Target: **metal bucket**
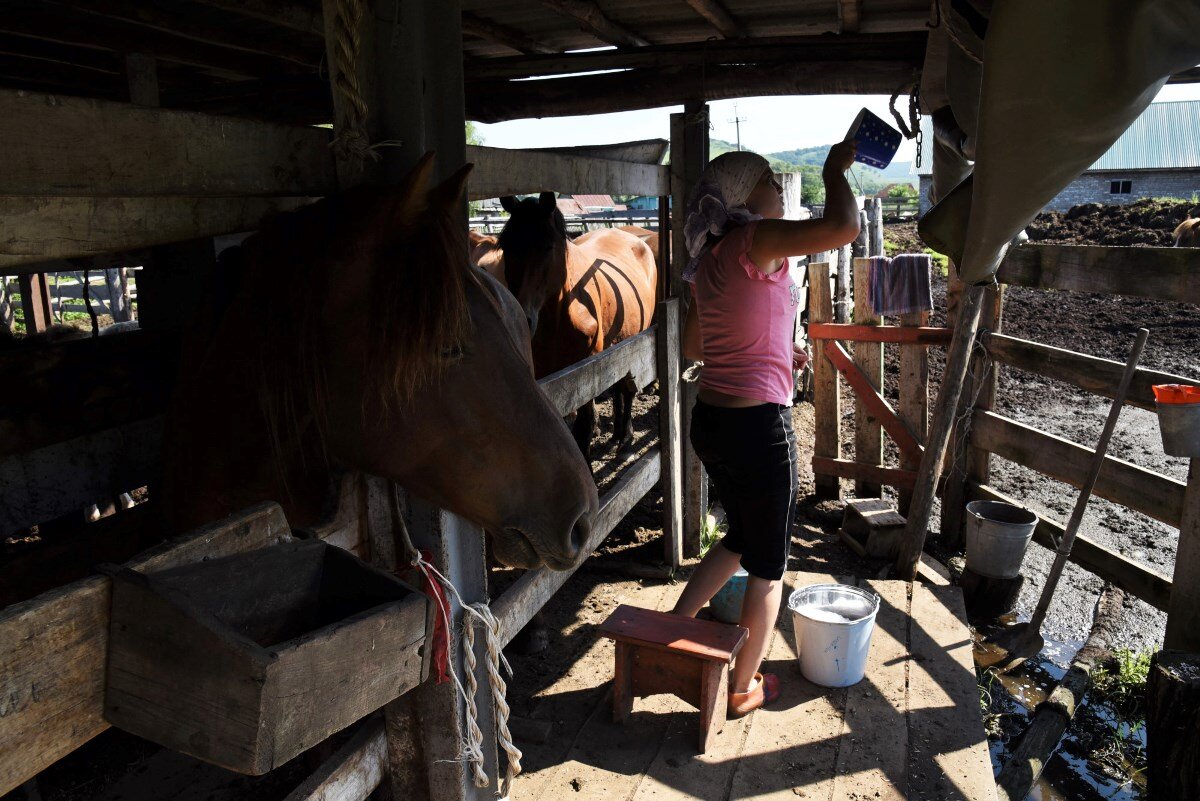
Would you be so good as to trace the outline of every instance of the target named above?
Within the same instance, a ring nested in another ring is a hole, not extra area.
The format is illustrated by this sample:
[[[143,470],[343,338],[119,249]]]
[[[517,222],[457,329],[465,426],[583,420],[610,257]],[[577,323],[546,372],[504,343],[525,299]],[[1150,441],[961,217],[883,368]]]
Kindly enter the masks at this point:
[[[710,600],[709,607],[714,617],[724,623],[735,624],[739,622],[744,595],[747,585],[748,575],[745,569],[739,568],[716,595]]]
[[[1026,549],[1032,537],[1038,518],[1033,512],[1011,504],[994,501],[974,501],[966,505],[967,515],[965,529],[967,566],[975,573],[985,577],[1006,579],[1018,576]]]
[[[1171,456],[1193,458],[1200,457],[1200,403],[1156,403],[1164,452]]]
[[[873,628],[880,601],[877,595],[852,586],[837,584],[819,584],[797,589],[790,595],[788,604],[792,614],[796,652],[802,673],[810,682],[827,687],[848,687],[861,681],[865,674]]]

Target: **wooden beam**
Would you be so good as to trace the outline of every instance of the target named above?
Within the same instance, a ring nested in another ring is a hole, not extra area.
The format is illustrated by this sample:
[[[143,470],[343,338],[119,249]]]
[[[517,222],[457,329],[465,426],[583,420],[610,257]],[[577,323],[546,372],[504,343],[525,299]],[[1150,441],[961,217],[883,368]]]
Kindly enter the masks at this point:
[[[546,148],[537,148],[541,152],[555,153],[576,157],[585,157],[641,164],[661,165],[670,147],[670,142],[665,139],[648,139],[629,142],[600,145],[586,145]]]
[[[0,195],[14,196],[271,195],[317,196],[336,191],[336,179],[328,129],[279,125],[184,111],[164,110],[140,105],[0,90],[0,136],[10,156],[0,163]]]
[[[135,24],[69,9],[40,6],[22,8],[21,13],[6,14],[0,22],[0,30],[47,41],[126,52],[140,52],[166,61],[211,69],[232,77],[263,77],[285,72],[307,72],[311,69],[275,57],[197,41],[175,34],[167,34]]]
[[[471,82],[550,76],[620,69],[646,69],[689,66],[710,68],[725,64],[777,64],[809,61],[830,62],[851,62],[861,59],[865,51],[877,60],[904,60],[920,64],[927,36],[923,33],[916,33],[822,36],[759,37],[554,54],[480,59],[467,68],[467,80]]]
[[[469,179],[468,196],[472,200],[549,191],[582,193],[631,194],[658,196],[670,193],[669,168],[659,165],[639,164],[531,150],[512,150],[468,145],[466,158],[476,165]]]
[[[854,33],[859,31],[862,6],[862,0],[838,0],[837,4],[838,18],[838,34]]]
[[[1086,477],[1093,451],[1089,448],[989,411],[977,410],[973,416],[969,435],[974,446],[1079,488]],[[1186,485],[1172,478],[1107,455],[1094,491],[1096,495],[1147,515],[1175,527],[1179,527],[1183,512]]]
[[[324,32],[322,13],[306,3],[289,0],[193,0],[193,2],[230,12],[245,17],[271,23],[291,30],[323,36]]]
[[[834,476],[898,488],[911,490],[915,484],[916,474],[915,470],[889,468],[840,458],[812,457],[812,467],[815,474],[829,476]]]
[[[814,447],[814,458],[841,459],[841,415],[840,392],[837,369],[826,353],[824,345],[835,341],[818,339],[811,333],[814,323],[829,323],[833,316],[829,261],[814,261],[810,258],[808,269],[808,307],[810,319],[810,338],[812,347],[813,399],[815,416]],[[817,497],[841,499],[841,485],[836,477],[818,474],[814,479]]]
[[[591,33],[602,41],[620,46],[630,46],[635,47],[648,46],[650,42],[610,19],[595,3],[588,0],[542,0],[543,5],[564,16],[574,19],[580,23],[582,30]]]
[[[171,6],[113,0],[56,0],[57,4],[110,20],[116,20],[185,39],[244,52],[271,56],[305,69],[313,71],[319,70],[322,52],[322,40],[316,36],[305,38],[292,33],[281,37],[265,36],[256,31],[247,33],[238,25],[209,23],[207,17],[184,13]]]
[[[1059,380],[1102,396],[1110,398],[1114,397],[1124,366],[1121,362],[1092,356],[1019,338],[989,332],[982,335],[981,340],[991,357],[995,360],[1018,369]],[[1130,386],[1126,400],[1127,404],[1152,411],[1156,409],[1152,385],[1172,383],[1200,386],[1200,380],[1139,367]]]
[[[873,413],[873,405],[859,395],[855,404],[855,462],[881,466],[883,463],[883,445],[881,421]],[[873,310],[870,294],[870,258],[842,259],[846,263],[838,271],[849,273],[851,263],[853,267],[854,321],[860,326],[867,329],[881,326],[883,320]],[[876,396],[881,398],[884,376],[884,359],[882,342],[863,340],[854,344],[854,364],[868,381]],[[855,481],[855,495],[859,498],[881,498],[881,484],[867,479],[860,479]],[[920,458],[914,452],[906,455],[911,460]],[[836,343],[826,343],[827,348]]]
[[[900,418],[920,441],[924,441],[927,435],[928,423],[929,355],[927,348],[914,344],[903,344],[899,346],[898,411]],[[920,328],[927,326],[930,312],[917,312],[899,316],[899,321],[903,327]],[[907,514],[912,494],[904,487],[898,494],[897,503],[899,512],[903,515]],[[915,472],[920,462],[901,454],[900,467]]]
[[[180,338],[137,331],[118,335],[59,342],[28,349],[11,349],[0,353],[0,386],[21,387],[21,392],[6,393],[0,404],[0,458],[30,451],[165,413],[178,363]],[[83,396],[67,397],[62,388],[74,385],[89,388]]]
[[[919,64],[910,60],[881,61],[863,60],[854,62],[814,62],[761,65],[728,65],[699,70],[689,66],[674,66],[617,73],[524,82],[479,80],[467,85],[467,118],[486,123],[522,118],[595,114],[675,105],[690,100],[717,100],[750,96],[832,94],[889,94],[910,77]]]
[[[680,407],[680,372],[681,360],[680,345],[681,327],[680,302],[678,298],[669,298],[659,303],[655,328],[658,382],[659,449],[662,461],[660,482],[663,499],[663,531],[664,563],[674,570],[681,566],[684,558],[684,540],[682,500],[682,437]]]
[[[484,18],[465,10],[462,14],[462,27],[463,33],[496,43],[525,54],[546,54],[555,52],[553,48],[532,38],[520,31]]]
[[[1200,270],[1200,252],[1190,248],[1156,247],[1152,248],[1025,244],[1010,248],[999,269],[997,279],[1002,283],[1052,289],[1145,297],[1191,304],[1200,304],[1200,282],[1195,279]]]
[[[592,532],[582,551],[589,555],[595,551],[616,526],[659,480],[661,473],[660,451],[656,447],[641,457],[627,470],[602,499]],[[543,567],[527,572],[491,603],[493,613],[500,623],[501,642],[507,644],[532,618],[575,571],[554,571]]]
[[[312,774],[286,797],[283,801],[365,801],[382,782],[386,770],[387,752],[383,721],[377,717],[372,717],[365,722],[358,731]]]
[[[945,345],[949,343],[953,332],[951,328],[922,326],[897,326],[824,323],[810,323],[809,334],[814,338],[844,341],[890,343],[925,345]]]
[[[1172,596],[1167,622],[1164,648],[1200,653],[1200,459],[1192,458],[1190,463],[1174,571],[1173,585],[1176,589]]]
[[[920,459],[925,449],[874,386],[871,380],[853,360],[848,352],[838,342],[826,340],[823,349],[825,354],[852,387],[856,396],[894,440],[901,452],[915,459]]]
[[[0,270],[7,274],[22,274],[22,265],[34,265],[55,259],[90,256],[108,252],[129,250],[197,238],[255,230],[267,215],[298,208],[314,198],[229,197],[56,197],[0,196]]]
[[[5,714],[0,720],[0,794],[9,792],[108,728],[103,716],[111,582],[106,576],[94,576],[0,610],[0,675],[5,676]],[[136,570],[151,571],[261,548],[290,538],[290,529],[278,505],[266,502],[152,549],[127,564]]]
[[[1172,593],[1172,580],[1151,569],[1080,533],[1076,537],[1070,558],[1071,562],[1104,580],[1112,583],[1164,612],[1168,610]],[[1032,541],[1054,552],[1065,531],[1064,525],[1038,514],[1039,518]],[[969,481],[967,487],[967,499],[999,501],[1020,506],[1018,501],[988,486],[983,486]]]
[[[734,39],[744,37],[745,32],[741,25],[733,18],[725,7],[717,0],[686,0],[689,6],[708,21],[725,39]]]
[[[541,379],[539,385],[559,414],[566,415],[575,411],[585,403],[601,394],[626,375],[632,375],[639,386],[646,386],[657,378],[655,348],[657,329],[655,325],[640,333],[582,361]]]
[[[50,305],[50,295],[46,275],[40,272],[31,274],[21,275],[19,279],[19,287],[22,298],[21,303],[26,332],[35,334],[46,331],[53,320]],[[17,384],[9,386],[21,386]]]
[[[985,289],[973,286],[965,290],[955,325],[954,334],[947,358],[932,425],[925,441],[925,450],[921,458],[906,525],[905,538],[896,562],[898,577],[903,580],[914,581],[926,538],[934,496],[942,475],[948,445],[975,341]]]
[[[709,159],[709,116],[707,104],[688,102],[681,113],[673,113],[670,118],[671,153],[670,174],[672,196],[667,210],[684,208]],[[709,509],[708,482],[704,467],[688,436],[683,434],[683,518],[685,553],[688,557],[698,557],[702,535]],[[691,286],[681,279],[689,259],[683,221],[678,219],[670,230],[670,261],[667,294],[671,297],[692,298]],[[689,432],[698,391],[697,381],[682,382],[682,432]],[[683,366],[690,367],[693,363],[688,359]]]

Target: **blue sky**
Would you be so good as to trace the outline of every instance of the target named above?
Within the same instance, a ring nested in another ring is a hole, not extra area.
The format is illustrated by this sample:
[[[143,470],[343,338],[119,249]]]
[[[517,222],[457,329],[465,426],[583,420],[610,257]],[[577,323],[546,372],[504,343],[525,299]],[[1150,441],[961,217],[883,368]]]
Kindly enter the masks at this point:
[[[889,122],[893,120],[888,109],[888,95],[841,95],[837,96],[773,97],[746,98],[736,101],[713,101],[710,105],[713,138],[735,141],[734,106],[736,102],[738,116],[746,120],[740,124],[744,148],[766,153],[833,143],[842,139],[857,112],[865,106]],[[669,138],[669,114],[683,109],[678,106],[601,115],[520,120],[477,126],[487,145],[508,148],[545,147],[612,143],[652,138]],[[1200,100],[1200,84],[1165,86],[1157,101]],[[913,143],[905,140],[897,156],[898,161],[912,160],[914,152]],[[903,114],[906,100],[896,102]]]

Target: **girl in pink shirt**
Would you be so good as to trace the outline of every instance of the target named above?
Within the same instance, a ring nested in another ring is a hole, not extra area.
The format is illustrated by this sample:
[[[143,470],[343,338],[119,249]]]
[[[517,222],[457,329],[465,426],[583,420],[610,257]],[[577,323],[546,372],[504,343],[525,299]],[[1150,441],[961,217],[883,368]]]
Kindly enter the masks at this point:
[[[778,612],[789,549],[797,483],[796,445],[791,420],[794,369],[802,367],[808,358],[793,345],[793,326],[801,295],[788,270],[788,257],[840,247],[855,239],[859,230],[858,208],[844,174],[856,155],[853,141],[831,147],[823,172],[826,191],[825,216],[812,221],[784,221],[781,189],[764,157],[745,152],[726,153],[709,163],[686,210],[685,235],[691,260],[683,278],[692,282],[694,299],[683,328],[683,347],[686,358],[703,361],[698,401],[693,411],[690,437],[726,513],[728,533],[712,547],[692,576],[673,611],[694,617],[741,565],[749,575],[739,623],[750,631],[729,678],[729,715],[742,715],[778,697],[777,677],[758,673]]]

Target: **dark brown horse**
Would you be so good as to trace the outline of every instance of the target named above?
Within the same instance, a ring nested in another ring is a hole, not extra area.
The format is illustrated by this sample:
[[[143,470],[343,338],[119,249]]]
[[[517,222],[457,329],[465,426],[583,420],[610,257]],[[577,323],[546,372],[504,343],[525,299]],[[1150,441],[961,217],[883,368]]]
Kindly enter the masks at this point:
[[[537,377],[543,377],[597,353],[646,329],[654,319],[657,280],[656,262],[652,251],[638,236],[616,229],[596,230],[573,242],[567,239],[565,221],[551,192],[542,192],[539,198],[500,198],[510,217],[499,237],[508,285],[524,310],[533,330],[533,356]],[[629,379],[620,383],[614,395],[614,430],[612,442],[620,448],[632,441],[631,417],[633,399],[638,388]],[[594,401],[579,410],[574,425],[575,439],[584,455],[590,457],[590,443],[595,433],[596,417]]]
[[[493,536],[493,552],[507,565],[567,569],[578,563],[598,505],[595,484],[564,423],[533,380],[527,324],[518,305],[491,277],[467,265],[467,234],[457,214],[469,167],[430,191],[428,156],[400,187],[360,187],[274,219],[243,245],[234,272],[242,274],[226,310],[201,323],[188,353],[168,419],[166,497],[176,530],[191,528],[263,499],[279,500],[295,527],[318,521],[333,467],[361,470],[391,479],[423,498],[484,526]]]

